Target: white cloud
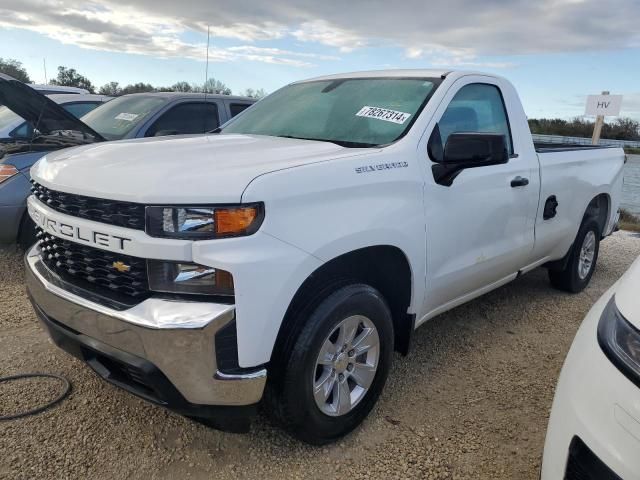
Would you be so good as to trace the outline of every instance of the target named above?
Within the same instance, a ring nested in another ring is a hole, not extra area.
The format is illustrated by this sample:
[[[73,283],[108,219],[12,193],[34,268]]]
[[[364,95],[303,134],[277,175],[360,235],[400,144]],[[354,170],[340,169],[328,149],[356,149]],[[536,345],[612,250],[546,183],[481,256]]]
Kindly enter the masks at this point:
[[[245,2],[234,0],[130,0],[126,7],[113,0],[78,2],[71,0],[3,0],[0,9],[0,26],[33,30],[63,42],[93,49],[119,51],[164,57],[203,58],[204,45],[184,40],[186,32],[205,32],[208,24],[214,39],[220,37],[243,42],[242,49],[214,48],[209,55],[213,61],[251,60],[304,67],[330,58],[280,49],[248,50],[249,47],[261,48],[259,42],[290,40],[333,48],[344,53],[370,46],[398,47],[404,49],[406,58],[423,59],[427,65],[508,67],[506,63],[484,60],[486,56],[616,49],[640,46],[640,31],[637,27],[640,10],[639,0],[608,0],[604,6],[601,0],[501,0],[449,0],[445,2],[425,2],[421,0],[405,0],[401,2],[375,2],[360,0],[345,2],[334,0],[271,0],[267,2]]]
[[[291,31],[291,35],[300,41],[309,42],[314,42],[329,46],[336,47],[342,52],[349,52],[357,48],[363,47],[367,44],[365,40],[356,34],[330,24],[323,20],[315,20],[302,23],[298,29]]]
[[[412,59],[417,59],[422,58],[424,54],[424,50],[422,48],[414,47],[410,47],[406,49],[405,54],[406,57]]]
[[[211,35],[225,38],[236,39],[248,42],[262,41],[279,39],[285,36],[286,32],[286,28],[273,22],[265,22],[261,24],[239,23],[235,23],[228,25],[211,25],[209,28]],[[207,25],[204,23],[199,23],[202,32],[207,31]]]
[[[45,4],[33,0],[24,4],[19,12],[19,3],[10,8],[0,7],[0,26],[25,29],[37,32],[64,43],[95,50],[124,52],[161,58],[186,58],[204,61],[207,55],[206,42],[197,43],[187,42],[181,39],[181,34],[188,30],[187,26],[172,17],[149,14],[133,7],[114,8],[89,4],[85,11],[59,4],[53,9],[47,9]],[[224,48],[216,47],[215,42],[208,52],[209,60],[215,62],[244,60],[298,67],[312,66],[311,60],[334,60],[338,57],[272,48],[264,48],[251,45],[242,45]],[[239,23],[227,27],[215,26],[210,29],[210,34],[251,42],[279,38],[285,33],[273,23],[267,22],[261,26]],[[194,24],[196,30],[206,30],[206,25]]]

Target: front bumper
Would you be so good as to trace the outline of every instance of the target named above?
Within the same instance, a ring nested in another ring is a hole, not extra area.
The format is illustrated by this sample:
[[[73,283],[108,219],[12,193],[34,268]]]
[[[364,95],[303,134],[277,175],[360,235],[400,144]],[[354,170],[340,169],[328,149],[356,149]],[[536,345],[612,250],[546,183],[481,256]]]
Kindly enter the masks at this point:
[[[186,415],[213,420],[220,417],[221,407],[226,407],[223,417],[233,417],[231,410],[242,413],[251,411],[261,399],[266,381],[266,371],[263,367],[251,370],[243,369],[242,373],[223,373],[218,369],[216,357],[216,334],[235,319],[235,308],[231,305],[150,298],[133,307],[123,310],[111,308],[95,301],[88,292],[71,291],[65,283],[45,267],[35,246],[25,257],[27,289],[38,316],[57,345],[89,364],[102,378],[141,397]]]
[[[603,311],[615,291],[615,284],[593,307],[581,325],[564,364],[556,390],[545,443],[541,479],[576,478],[606,480],[622,478],[628,480],[640,478],[640,390],[616,368],[604,354],[597,341],[597,326]],[[581,477],[568,474],[576,471],[588,472]]]

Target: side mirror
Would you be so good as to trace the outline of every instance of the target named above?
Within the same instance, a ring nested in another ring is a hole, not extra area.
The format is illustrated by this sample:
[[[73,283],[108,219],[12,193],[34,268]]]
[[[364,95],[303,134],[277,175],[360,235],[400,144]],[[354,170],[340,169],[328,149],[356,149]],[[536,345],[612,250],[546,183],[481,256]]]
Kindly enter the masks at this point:
[[[507,163],[509,159],[505,135],[492,133],[472,133],[451,133],[439,159],[432,159],[437,162],[432,167],[435,181],[439,184],[449,187],[458,174],[465,169]]]

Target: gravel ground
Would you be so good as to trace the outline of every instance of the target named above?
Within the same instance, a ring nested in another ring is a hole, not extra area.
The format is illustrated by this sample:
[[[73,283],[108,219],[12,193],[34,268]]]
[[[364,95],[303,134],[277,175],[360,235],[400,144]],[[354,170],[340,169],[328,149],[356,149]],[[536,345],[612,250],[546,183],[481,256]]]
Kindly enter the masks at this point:
[[[620,276],[640,252],[640,235],[620,231],[602,244],[598,268],[588,289],[576,296],[550,290],[544,269],[539,269],[498,290],[433,320],[416,332],[413,352],[406,358],[397,356],[380,403],[362,427],[339,443],[324,448],[310,447],[296,442],[260,417],[247,435],[236,435],[215,431],[146,403],[101,381],[81,363],[52,346],[36,322],[24,292],[19,255],[0,251],[0,376],[24,372],[43,371],[67,375],[75,389],[64,403],[38,416],[0,424],[0,478],[23,479],[102,478],[160,479],[165,478],[219,479],[236,478],[324,478],[406,478],[453,479],[472,478],[537,479],[548,415],[559,370],[576,330],[591,304]],[[57,384],[26,381],[19,385],[0,385],[0,415],[21,407],[34,406],[56,395]]]

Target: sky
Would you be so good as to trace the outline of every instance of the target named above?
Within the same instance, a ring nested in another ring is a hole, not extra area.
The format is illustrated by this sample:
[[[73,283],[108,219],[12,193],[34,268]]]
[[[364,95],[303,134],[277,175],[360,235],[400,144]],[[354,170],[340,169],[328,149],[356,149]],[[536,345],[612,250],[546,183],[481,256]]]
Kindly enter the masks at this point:
[[[53,78],[59,65],[75,68],[98,86],[114,80],[123,85],[140,82],[166,86],[183,80],[200,83],[205,79],[207,48],[207,27],[210,31],[208,76],[221,80],[236,93],[261,87],[269,93],[292,81],[338,72],[399,68],[461,69],[490,72],[506,77],[516,85],[529,118],[583,116],[586,95],[606,91],[624,96],[621,114],[640,120],[640,0],[449,0],[442,2],[419,0],[382,1],[288,0],[128,0],[126,7],[114,1],[28,0],[0,0],[0,57],[20,60],[37,83],[45,83],[45,60],[48,79]]]

